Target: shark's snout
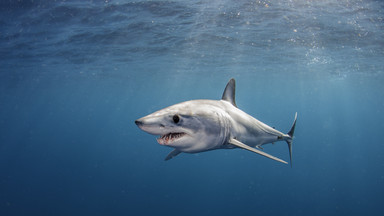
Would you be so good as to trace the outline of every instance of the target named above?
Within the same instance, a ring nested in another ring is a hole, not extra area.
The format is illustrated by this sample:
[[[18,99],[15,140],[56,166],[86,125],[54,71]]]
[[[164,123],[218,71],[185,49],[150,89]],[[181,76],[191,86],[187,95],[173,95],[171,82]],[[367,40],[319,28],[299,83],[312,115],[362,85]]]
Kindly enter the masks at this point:
[[[157,122],[158,120],[154,118],[143,117],[136,120],[135,119],[135,124],[142,130],[148,133],[155,135],[161,135],[166,133],[162,130],[164,129],[159,122]]]
[[[135,124],[140,127],[141,125],[142,127],[143,123],[140,119],[136,120],[135,119]]]

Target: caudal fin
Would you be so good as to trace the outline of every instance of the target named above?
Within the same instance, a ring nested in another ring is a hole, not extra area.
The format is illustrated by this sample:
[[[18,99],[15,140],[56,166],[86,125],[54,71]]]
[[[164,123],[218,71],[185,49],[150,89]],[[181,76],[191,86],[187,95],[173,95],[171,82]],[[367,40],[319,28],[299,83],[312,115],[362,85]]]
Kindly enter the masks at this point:
[[[292,149],[293,137],[295,129],[297,117],[297,113],[296,111],[294,121],[292,126],[290,130],[287,134],[288,134],[290,138],[289,137],[286,141],[288,145],[290,157],[290,163],[292,168]]]

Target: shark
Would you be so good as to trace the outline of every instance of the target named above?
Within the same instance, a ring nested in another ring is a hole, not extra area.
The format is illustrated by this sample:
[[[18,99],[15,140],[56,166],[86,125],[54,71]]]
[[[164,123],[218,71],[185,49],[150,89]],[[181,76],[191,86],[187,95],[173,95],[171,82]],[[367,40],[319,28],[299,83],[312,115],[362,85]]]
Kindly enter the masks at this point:
[[[236,84],[235,79],[231,78],[227,84],[220,100],[209,100],[205,99],[185,101],[165,108],[143,117],[135,120],[135,124],[142,130],[153,135],[158,136],[157,142],[162,145],[173,148],[173,150],[166,156],[165,160],[169,160],[175,157],[181,153],[197,153],[220,149],[233,149],[237,148],[244,149],[282,163],[289,164],[285,161],[263,151],[263,145],[273,143],[280,141],[284,141],[288,144],[290,163],[292,168],[292,146],[297,117],[296,111],[292,126],[288,133],[281,132],[246,113],[237,107],[235,99],[235,92]]]

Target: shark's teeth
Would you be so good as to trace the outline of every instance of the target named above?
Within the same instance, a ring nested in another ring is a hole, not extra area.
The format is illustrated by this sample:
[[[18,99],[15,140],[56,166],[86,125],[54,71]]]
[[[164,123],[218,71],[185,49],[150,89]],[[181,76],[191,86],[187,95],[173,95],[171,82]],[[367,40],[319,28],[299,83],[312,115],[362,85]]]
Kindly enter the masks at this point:
[[[162,145],[166,145],[178,138],[179,138],[185,135],[186,134],[182,132],[180,133],[170,133],[163,135],[157,139],[158,143]]]

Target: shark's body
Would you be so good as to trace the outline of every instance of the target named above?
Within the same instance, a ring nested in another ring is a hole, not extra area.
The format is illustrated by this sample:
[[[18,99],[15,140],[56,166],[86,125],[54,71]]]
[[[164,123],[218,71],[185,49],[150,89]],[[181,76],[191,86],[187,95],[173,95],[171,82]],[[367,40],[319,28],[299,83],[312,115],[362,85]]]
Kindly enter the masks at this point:
[[[135,121],[136,124],[143,130],[151,134],[160,136],[157,140],[160,144],[175,148],[166,158],[166,161],[176,156],[182,152],[189,153],[195,153],[218,149],[242,148],[251,151],[280,162],[288,163],[260,150],[262,145],[279,141],[287,141],[291,160],[292,160],[292,140],[296,122],[297,113],[291,130],[286,134],[281,132],[263,123],[237,108],[235,101],[235,80],[231,79],[228,83],[225,89],[221,100],[193,100],[184,102],[165,108]]]

